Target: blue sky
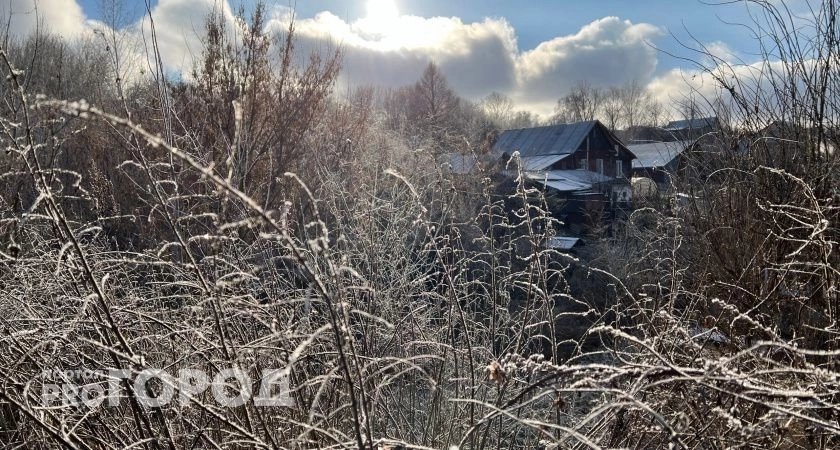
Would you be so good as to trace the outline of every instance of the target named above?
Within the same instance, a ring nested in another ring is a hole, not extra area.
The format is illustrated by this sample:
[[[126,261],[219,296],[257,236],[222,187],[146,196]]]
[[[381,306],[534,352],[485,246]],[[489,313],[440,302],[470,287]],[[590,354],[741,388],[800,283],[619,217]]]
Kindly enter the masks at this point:
[[[754,62],[757,45],[748,29],[739,25],[752,23],[746,2],[724,2],[715,6],[696,0],[602,1],[405,0],[297,0],[295,8],[299,48],[303,53],[338,45],[345,51],[341,85],[371,84],[389,86],[406,85],[416,80],[429,61],[436,62],[459,94],[477,100],[495,91],[506,94],[522,107],[543,114],[550,113],[555,101],[581,80],[606,88],[634,81],[650,87],[665,102],[682,92],[686,80],[696,79],[696,69],[690,60],[700,57],[684,46],[700,43],[730,62]],[[148,41],[144,0],[0,0],[0,17],[11,4],[13,14],[12,33],[22,34],[33,28],[34,18],[24,13],[38,3],[40,15],[51,31],[69,35],[88,33],[104,17],[100,5],[118,2],[126,13],[120,25],[125,33],[135,35],[135,44],[124,46],[126,52],[143,56],[137,47]],[[152,0],[152,10],[164,63],[170,71],[186,73],[194,64],[195,55],[200,55],[202,24],[210,9],[221,4],[230,23],[237,0]],[[288,22],[290,2],[267,2],[272,17],[268,25],[269,33],[280,33]],[[791,0],[793,9],[807,6],[806,0]]]

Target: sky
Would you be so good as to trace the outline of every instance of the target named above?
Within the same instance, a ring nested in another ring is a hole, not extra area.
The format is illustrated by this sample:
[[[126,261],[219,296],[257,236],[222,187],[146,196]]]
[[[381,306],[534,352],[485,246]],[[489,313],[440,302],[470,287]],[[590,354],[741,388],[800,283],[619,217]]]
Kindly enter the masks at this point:
[[[299,49],[303,52],[341,46],[344,54],[341,84],[345,86],[366,85],[400,86],[415,82],[430,61],[437,63],[457,94],[477,101],[495,91],[511,97],[519,107],[544,115],[550,114],[557,100],[583,79],[595,87],[617,86],[634,80],[648,87],[665,103],[684,91],[687,82],[700,91],[711,89],[709,80],[699,77],[694,61],[711,62],[688,48],[702,45],[721,60],[746,65],[758,60],[756,41],[748,29],[737,24],[750,24],[755,10],[742,1],[712,3],[698,0],[602,0],[598,1],[524,0],[298,0],[294,2],[267,2],[270,15],[267,29],[271,34],[283,31],[294,9]],[[143,37],[148,43],[149,23],[144,0],[1,0],[0,17],[10,17],[12,36],[31,33],[35,25],[34,4],[46,29],[68,36],[88,36],[95,27],[113,27],[134,38],[124,49],[142,56]],[[171,72],[188,72],[201,48],[202,22],[212,8],[221,8],[232,24],[234,8],[241,3],[227,0],[149,0],[164,63]],[[807,8],[807,0],[791,0],[791,8]],[[245,0],[246,10],[255,0]]]

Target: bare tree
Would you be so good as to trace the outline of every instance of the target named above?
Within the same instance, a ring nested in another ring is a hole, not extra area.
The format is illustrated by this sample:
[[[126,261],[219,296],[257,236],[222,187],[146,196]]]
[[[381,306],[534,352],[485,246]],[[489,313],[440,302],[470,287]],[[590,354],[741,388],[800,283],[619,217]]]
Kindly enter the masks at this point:
[[[612,131],[618,130],[626,118],[625,114],[627,110],[627,106],[624,101],[623,94],[623,89],[612,87],[606,91],[599,114],[599,117],[605,121],[605,125]]]
[[[481,107],[488,118],[497,128],[504,129],[510,127],[514,117],[514,104],[512,100],[503,94],[494,91],[481,101]]]
[[[570,93],[558,100],[555,110],[555,114],[553,120],[556,122],[574,122],[591,120],[595,120],[599,115],[605,95],[602,89],[593,86],[587,81],[579,81],[572,89]]]
[[[622,106],[622,113],[623,123],[625,128],[632,128],[642,125],[655,125],[657,122],[650,117],[652,113],[655,114],[656,107],[655,101],[645,87],[637,81],[633,80],[624,85],[617,92]]]
[[[74,98],[61,98],[41,74],[28,75],[17,68],[6,47],[0,48],[4,82],[0,107],[0,143],[4,151],[0,225],[0,443],[7,447],[286,448],[526,448],[831,449],[840,447],[838,250],[840,210],[838,206],[836,2],[823,2],[804,25],[777,3],[756,2],[758,31],[773,43],[759,80],[774,80],[768,93],[750,79],[718,79],[736,106],[731,112],[736,129],[711,133],[686,155],[689,175],[677,180],[679,192],[665,206],[638,208],[604,240],[591,240],[576,256],[554,248],[561,223],[549,213],[550,193],[521,172],[484,178],[467,188],[439,168],[434,157],[378,120],[371,91],[320,101],[324,88],[310,91],[317,106],[294,141],[306,171],[277,174],[267,160],[286,161],[288,146],[244,156],[242,145],[260,144],[267,107],[308,104],[222,45],[201,82],[168,86],[181,101],[170,136],[162,132],[158,86],[143,86],[124,95],[149,108],[115,113]],[[71,147],[76,157],[100,158],[101,141],[126,149],[111,164],[131,182],[122,195],[144,203],[129,219],[145,229],[147,244],[130,249],[113,247],[105,230],[115,218],[100,214],[97,171],[76,171],[56,156]],[[398,93],[418,102],[398,111],[406,117],[462,121],[452,134],[462,140],[475,107],[456,98],[437,72]],[[295,407],[266,406],[243,394],[269,368],[283,368]],[[246,377],[210,381],[201,391],[195,383],[162,375],[197,370],[213,376],[235,368]],[[280,176],[283,189],[271,190],[235,167],[253,156],[261,174]],[[331,79],[320,64],[320,69],[288,68],[293,87]],[[252,95],[239,79],[264,77],[263,90]],[[96,396],[116,383],[120,394],[116,399]],[[719,166],[700,165],[703,152]],[[778,53],[807,57],[776,61]],[[719,67],[709,67],[706,76],[720,76]],[[264,49],[258,32],[252,50]],[[783,118],[796,123],[767,125]],[[793,22],[798,33],[783,33]]]
[[[235,30],[229,31],[221,12],[213,12],[206,22],[207,40],[201,65],[194,70],[194,77],[198,80],[195,86],[189,86],[175,100],[181,104],[181,122],[202,144],[208,153],[207,158],[221,167],[226,167],[233,182],[240,190],[259,196],[266,205],[273,204],[283,172],[303,168],[305,155],[304,138],[316,125],[323,112],[340,68],[340,52],[336,51],[327,54],[311,53],[302,68],[296,65],[294,22],[290,23],[285,35],[273,39],[264,32],[265,5],[259,2],[249,20],[245,20],[241,11]],[[231,31],[242,39],[230,42]]]
[[[408,120],[416,124],[416,129],[431,140],[434,151],[443,151],[449,148],[453,140],[453,135],[457,130],[458,116],[461,100],[452,90],[437,65],[429,63],[418,82],[411,88],[408,104]]]
[[[538,118],[534,116],[535,115],[528,111],[520,111],[515,112],[511,120],[510,127],[513,128],[527,128],[535,126],[539,123]]]

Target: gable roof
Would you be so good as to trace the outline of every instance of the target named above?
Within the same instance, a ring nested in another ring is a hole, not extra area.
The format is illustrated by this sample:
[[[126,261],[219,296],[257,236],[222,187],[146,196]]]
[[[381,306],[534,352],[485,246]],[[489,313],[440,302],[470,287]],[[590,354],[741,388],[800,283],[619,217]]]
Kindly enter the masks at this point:
[[[676,141],[672,142],[653,142],[638,144],[632,144],[627,146],[630,151],[638,158],[632,161],[632,168],[648,168],[663,167],[667,165],[680,155],[683,151],[691,145],[693,141]]]
[[[700,129],[708,127],[716,127],[719,123],[717,117],[713,116],[711,117],[697,118],[674,121],[671,121],[664,129],[668,131],[680,131],[692,129]]]
[[[575,237],[557,236],[547,238],[544,244],[546,248],[562,250],[570,250],[579,245],[583,245],[583,241],[579,238]]]
[[[566,157],[568,155],[546,155],[542,156],[520,157],[520,165],[523,171],[540,171],[548,168],[555,163]]]
[[[598,122],[593,120],[581,122],[521,129],[508,130],[501,133],[493,147],[494,152],[498,154],[506,153],[511,154],[518,150],[521,157],[527,157],[551,155],[570,155],[576,151]]]
[[[529,179],[561,192],[567,192],[584,191],[592,189],[595,184],[610,182],[613,178],[599,173],[585,170],[553,170],[555,171],[535,172],[528,172],[524,175]]]

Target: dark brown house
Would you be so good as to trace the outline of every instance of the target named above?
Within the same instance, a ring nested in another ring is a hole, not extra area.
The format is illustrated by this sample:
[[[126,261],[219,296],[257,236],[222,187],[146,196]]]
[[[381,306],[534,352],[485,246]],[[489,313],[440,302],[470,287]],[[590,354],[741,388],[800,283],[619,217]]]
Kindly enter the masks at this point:
[[[518,165],[533,180],[555,180],[566,182],[546,185],[560,192],[576,192],[596,190],[604,191],[596,187],[621,187],[627,184],[635,155],[599,121],[587,121],[574,123],[522,129],[508,130],[501,133],[493,146],[493,153],[506,162],[518,152]]]
[[[598,121],[590,121],[531,128],[508,130],[501,133],[493,147],[493,152],[502,158],[509,157],[518,151],[525,171],[580,170],[585,170],[615,178],[624,178],[630,176],[631,162],[635,157],[620,140]]]
[[[501,133],[493,146],[493,154],[504,162],[509,170],[521,169],[529,180],[545,187],[547,193],[564,199],[565,208],[562,214],[567,222],[581,221],[580,215],[591,215],[596,206],[612,211],[618,206],[629,203],[631,199],[629,180],[635,155],[612,133],[597,120],[522,129],[508,130]]]

